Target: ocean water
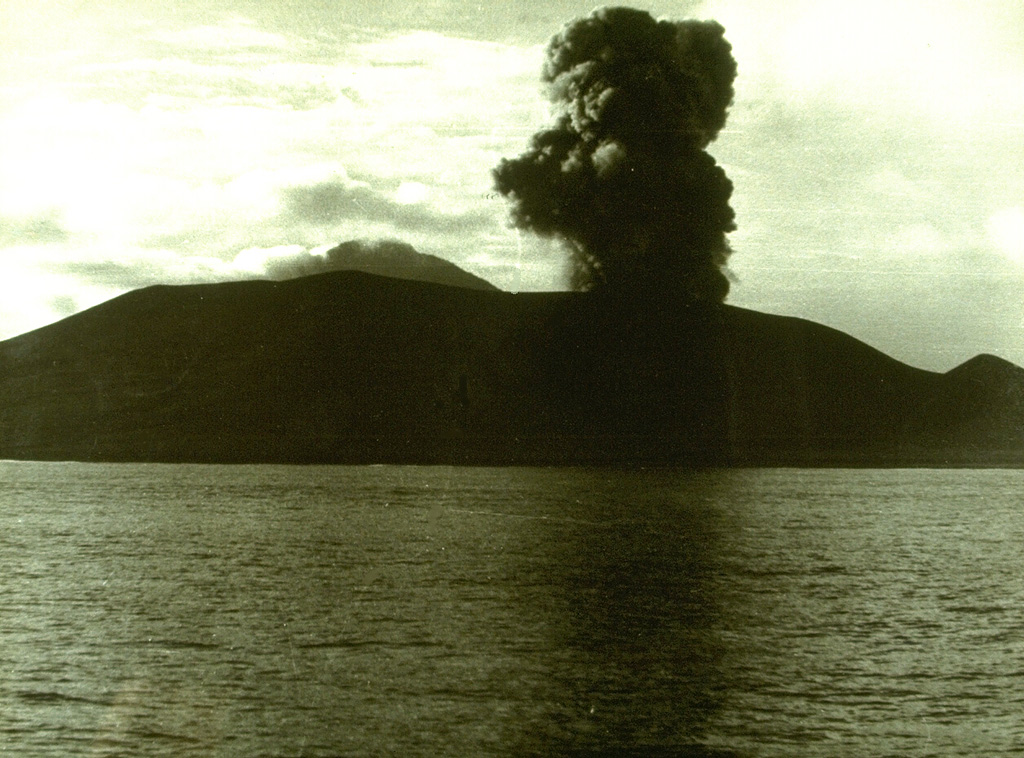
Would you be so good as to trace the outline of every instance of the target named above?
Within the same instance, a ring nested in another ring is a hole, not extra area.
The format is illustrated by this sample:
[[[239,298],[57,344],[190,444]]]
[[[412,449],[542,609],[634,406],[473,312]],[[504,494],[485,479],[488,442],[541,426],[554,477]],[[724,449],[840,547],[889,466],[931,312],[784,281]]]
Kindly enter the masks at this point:
[[[671,470],[99,465],[0,462],[0,753],[15,756],[549,756],[1020,756],[1024,750],[1024,471],[868,470]]]

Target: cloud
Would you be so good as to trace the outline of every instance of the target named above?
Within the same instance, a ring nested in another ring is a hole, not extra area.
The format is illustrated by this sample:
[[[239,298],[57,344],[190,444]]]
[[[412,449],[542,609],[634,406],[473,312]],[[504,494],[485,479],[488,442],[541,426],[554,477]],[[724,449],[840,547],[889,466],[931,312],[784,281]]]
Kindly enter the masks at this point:
[[[344,221],[360,221],[385,224],[398,230],[435,229],[451,232],[465,231],[493,224],[493,214],[476,211],[453,213],[432,209],[420,203],[408,202],[408,193],[402,191],[403,184],[387,195],[370,187],[367,183],[342,180],[334,180],[303,186],[288,187],[283,190],[284,204],[283,219],[294,219],[302,223],[323,227],[335,226]]]
[[[736,50],[741,73],[738,85],[738,101],[760,98],[770,89],[779,97],[804,103],[828,101],[903,113],[920,110],[930,118],[942,117],[957,122],[990,118],[996,113],[1021,115],[1021,99],[1004,95],[1021,85],[1024,68],[1018,45],[1024,28],[1024,11],[1013,0],[976,3],[963,0],[862,0],[856,4],[841,0],[780,0],[771,4],[750,0],[711,0],[703,12],[724,24]]]
[[[247,106],[301,110],[310,110],[334,103],[340,99],[358,100],[358,93],[352,88],[332,81],[335,77],[325,76],[326,66],[291,62],[277,62],[275,56],[258,67],[238,65],[238,61],[205,63],[194,60],[172,59],[141,59],[83,66],[81,72],[92,80],[85,88],[91,96],[105,102],[125,103],[139,109],[145,106],[188,108],[196,104],[200,96],[205,106]]]
[[[218,24],[206,25],[171,31],[157,31],[152,34],[152,39],[165,43],[175,48],[186,47],[234,54],[241,50],[267,51],[290,50],[297,44],[297,40],[278,33],[261,30],[253,20],[239,16],[233,16]]]
[[[138,31],[136,43],[101,56],[68,57],[53,82],[19,91],[0,115],[0,140],[19,149],[0,153],[0,210],[11,216],[35,216],[54,208],[67,230],[100,249],[176,251],[183,256],[206,255],[228,260],[245,248],[298,243],[307,247],[346,239],[400,236],[429,251],[458,258],[501,229],[503,210],[488,194],[490,168],[543,106],[534,100],[536,59],[512,46],[455,39],[433,34],[297,36],[237,18],[172,32]]]
[[[0,216],[0,247],[19,245],[49,245],[67,242],[70,236],[56,213],[42,213],[26,217],[8,217]]]
[[[79,308],[78,304],[73,296],[66,294],[61,294],[50,298],[47,304],[53,313],[59,318],[65,318],[78,312]]]
[[[96,251],[87,251],[83,253],[69,253],[59,256],[51,256],[36,263],[34,267],[38,271],[66,278],[85,288],[95,288],[112,292],[121,292],[157,284],[185,284],[222,281],[236,277],[230,262],[202,256],[183,256],[170,252],[138,251],[120,253],[116,256],[104,255]]]
[[[360,218],[393,221],[397,204],[390,202],[363,184],[330,181],[308,186],[287,188],[283,191],[287,213],[304,222],[326,226],[341,220]]]
[[[1024,265],[1024,208],[1017,206],[999,210],[990,217],[987,226],[988,233],[996,248],[1009,260]]]
[[[350,240],[334,247],[305,250],[291,246],[265,250],[248,250],[238,254],[233,266],[243,271],[275,280],[282,280],[339,270],[360,271],[373,274],[399,277],[478,289],[493,289],[492,285],[437,257],[419,253],[412,245],[396,240],[378,240],[374,241]]]
[[[395,201],[403,205],[414,205],[426,201],[429,195],[429,187],[421,182],[413,181],[402,181],[395,194]]]

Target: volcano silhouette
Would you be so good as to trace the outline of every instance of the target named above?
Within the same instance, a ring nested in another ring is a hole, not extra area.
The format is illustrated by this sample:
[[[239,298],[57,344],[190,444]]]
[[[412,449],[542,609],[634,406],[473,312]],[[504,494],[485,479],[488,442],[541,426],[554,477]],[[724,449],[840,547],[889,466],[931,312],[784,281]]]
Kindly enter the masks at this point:
[[[980,356],[943,375],[910,367],[841,332],[812,322],[719,305],[666,309],[592,293],[507,293],[340,270],[288,280],[154,287],[137,290],[43,328],[0,343],[0,458],[103,461],[492,464],[872,465],[1021,465],[1024,461],[1024,370],[993,356]]]

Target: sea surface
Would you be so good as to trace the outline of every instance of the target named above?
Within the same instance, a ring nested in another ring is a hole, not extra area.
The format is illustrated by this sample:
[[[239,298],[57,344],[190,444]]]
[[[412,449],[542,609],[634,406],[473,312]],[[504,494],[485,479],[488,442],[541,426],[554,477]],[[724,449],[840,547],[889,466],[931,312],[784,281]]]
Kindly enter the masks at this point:
[[[0,470],[0,754],[16,756],[690,756],[1024,756],[1024,470],[736,470],[100,465],[3,462]]]

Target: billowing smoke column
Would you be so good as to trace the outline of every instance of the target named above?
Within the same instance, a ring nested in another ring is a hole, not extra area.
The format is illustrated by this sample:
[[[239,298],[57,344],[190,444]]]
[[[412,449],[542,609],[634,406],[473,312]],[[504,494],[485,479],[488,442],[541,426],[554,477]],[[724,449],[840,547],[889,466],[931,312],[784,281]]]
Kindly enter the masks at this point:
[[[725,123],[737,68],[722,26],[712,21],[655,21],[647,12],[626,8],[603,8],[568,25],[550,41],[543,73],[556,123],[533,136],[530,149],[516,159],[503,160],[494,171],[496,188],[511,201],[511,218],[516,226],[562,240],[569,247],[574,265],[573,286],[578,289],[652,287],[700,300],[723,301],[730,285],[722,270],[730,251],[725,235],[735,229],[730,180],[705,150]]]

